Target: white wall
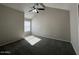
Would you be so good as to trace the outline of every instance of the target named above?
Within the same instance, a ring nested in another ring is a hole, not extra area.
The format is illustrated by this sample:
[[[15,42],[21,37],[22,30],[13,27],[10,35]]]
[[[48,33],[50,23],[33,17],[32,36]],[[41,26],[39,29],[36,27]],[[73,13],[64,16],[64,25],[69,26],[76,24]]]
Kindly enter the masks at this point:
[[[52,8],[47,7],[44,11],[39,11],[41,12],[37,14],[32,20],[32,34],[45,37],[59,40],[70,42],[70,26],[69,13],[68,11],[60,9]]]
[[[78,5],[76,4],[72,4],[70,8],[70,22],[71,34],[71,42],[76,53],[77,54],[79,54],[79,44],[78,46],[79,41],[78,38],[79,40],[78,35],[79,34],[78,27]]]
[[[23,30],[24,32],[23,26],[24,28],[24,23],[23,25],[24,21],[24,13],[22,12],[20,12],[11,8],[6,7],[2,5],[0,5],[0,47],[1,45],[5,45],[5,44],[13,42],[18,40],[22,38],[24,33]]]

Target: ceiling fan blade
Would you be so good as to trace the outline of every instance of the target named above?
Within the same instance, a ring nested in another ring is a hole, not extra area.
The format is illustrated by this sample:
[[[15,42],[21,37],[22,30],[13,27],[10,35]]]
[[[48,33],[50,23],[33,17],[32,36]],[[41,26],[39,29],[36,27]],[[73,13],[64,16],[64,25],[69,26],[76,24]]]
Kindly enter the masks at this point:
[[[29,12],[32,12],[32,10],[29,10]]]
[[[30,12],[34,10],[34,8],[30,10],[28,11]]]
[[[47,7],[42,3],[39,4],[42,6],[43,6],[43,8]]]
[[[36,8],[39,10],[46,10],[43,8]]]
[[[36,9],[34,5],[33,7],[35,9]]]

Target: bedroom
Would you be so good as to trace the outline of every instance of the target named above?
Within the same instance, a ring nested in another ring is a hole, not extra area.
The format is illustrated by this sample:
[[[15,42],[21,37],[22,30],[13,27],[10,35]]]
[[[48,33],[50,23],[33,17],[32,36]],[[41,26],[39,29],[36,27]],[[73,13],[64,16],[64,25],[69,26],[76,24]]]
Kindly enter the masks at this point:
[[[36,3],[2,3],[4,4],[0,4],[0,28],[1,26],[0,33],[0,42],[1,50],[0,54],[3,55],[1,54],[18,55],[72,55],[79,54],[78,45],[78,35],[77,30],[78,28],[77,21],[78,5],[75,3],[72,4],[68,3],[54,3],[56,4],[50,3],[43,3],[43,5],[40,3],[34,4]],[[44,10],[39,10],[39,8],[43,8],[44,6]],[[29,10],[32,10],[30,13]],[[74,20],[75,18],[75,22]]]

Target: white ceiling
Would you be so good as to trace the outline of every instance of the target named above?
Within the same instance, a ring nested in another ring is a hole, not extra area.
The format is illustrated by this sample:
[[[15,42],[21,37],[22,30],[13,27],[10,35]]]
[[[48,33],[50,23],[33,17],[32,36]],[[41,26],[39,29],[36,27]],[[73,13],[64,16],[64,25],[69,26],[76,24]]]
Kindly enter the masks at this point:
[[[45,3],[44,5],[48,6],[46,7],[58,8],[59,9],[70,10],[70,7],[71,3]]]
[[[4,3],[1,5],[4,5],[8,7],[13,8],[17,10],[21,11],[25,13],[25,17],[30,19],[34,17],[35,13],[30,13],[28,12],[33,5],[33,3]],[[71,3],[44,3],[44,5],[48,7],[61,9],[68,10],[69,10]]]
[[[29,8],[32,7],[33,4],[31,3],[4,3],[2,4],[8,7],[10,7],[23,12]]]

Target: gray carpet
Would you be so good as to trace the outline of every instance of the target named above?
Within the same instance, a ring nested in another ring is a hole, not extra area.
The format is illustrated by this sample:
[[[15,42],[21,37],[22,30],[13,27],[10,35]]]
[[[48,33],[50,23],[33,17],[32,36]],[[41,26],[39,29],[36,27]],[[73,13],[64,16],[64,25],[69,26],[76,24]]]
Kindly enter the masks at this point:
[[[37,43],[36,44],[32,46],[24,39],[22,39],[16,42],[8,44],[4,46],[1,46],[0,49],[0,55],[76,55],[76,54],[71,44],[71,43],[63,41],[55,40],[56,39],[51,39],[39,36],[35,36],[38,37],[41,39],[43,39]]]

